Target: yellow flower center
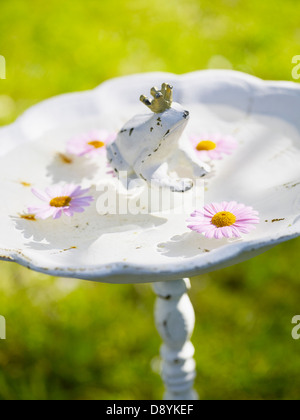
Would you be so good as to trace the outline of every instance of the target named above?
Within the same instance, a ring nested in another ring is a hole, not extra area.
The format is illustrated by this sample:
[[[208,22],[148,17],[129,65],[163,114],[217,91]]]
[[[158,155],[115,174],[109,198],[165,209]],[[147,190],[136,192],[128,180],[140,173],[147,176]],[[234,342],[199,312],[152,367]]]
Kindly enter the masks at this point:
[[[216,213],[212,219],[212,224],[219,228],[221,227],[230,226],[236,222],[236,216],[230,212],[224,211]]]
[[[70,202],[71,202],[72,198],[68,196],[60,196],[62,197],[57,197],[52,199],[50,202],[50,206],[55,207],[64,207],[69,206]]]
[[[86,144],[93,146],[95,149],[100,148],[105,146],[105,143],[101,141],[95,140],[93,141],[91,141]]]
[[[213,142],[209,140],[203,140],[199,142],[196,147],[196,150],[201,151],[205,151],[214,150],[216,147],[216,143]]]

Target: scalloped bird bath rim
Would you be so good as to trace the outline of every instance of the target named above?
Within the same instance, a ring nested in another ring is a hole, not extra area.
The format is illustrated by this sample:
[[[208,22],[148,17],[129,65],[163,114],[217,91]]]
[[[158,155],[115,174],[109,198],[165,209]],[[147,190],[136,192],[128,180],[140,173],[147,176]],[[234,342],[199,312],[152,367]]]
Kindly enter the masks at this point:
[[[235,264],[255,256],[282,242],[300,236],[300,86],[292,82],[275,82],[265,81],[239,72],[219,70],[205,70],[182,75],[163,73],[148,73],[122,77],[107,81],[92,91],[62,95],[45,101],[26,111],[15,123],[0,129],[1,150],[0,155],[0,185],[3,202],[0,212],[0,259],[15,262],[37,271],[52,275],[116,283],[156,282],[194,276]],[[96,168],[96,161],[80,163],[79,171],[73,162],[66,162],[68,171],[53,156],[63,152],[67,141],[81,132],[100,129],[118,131],[126,121],[136,114],[146,112],[139,100],[140,95],[154,85],[161,85],[166,80],[174,86],[174,100],[190,111],[190,120],[187,129],[190,133],[207,132],[233,136],[239,143],[237,151],[214,164],[215,174],[206,183],[205,202],[234,201],[243,202],[259,211],[261,221],[256,230],[241,240],[211,240],[188,230],[185,221],[189,214],[177,215],[102,216],[95,211],[87,211],[84,220],[76,217],[74,222],[58,221],[54,225],[49,222],[21,219],[18,215],[28,201],[31,186],[41,188],[56,181],[69,181],[68,172],[79,178],[83,188],[96,184],[96,179],[104,174]]]

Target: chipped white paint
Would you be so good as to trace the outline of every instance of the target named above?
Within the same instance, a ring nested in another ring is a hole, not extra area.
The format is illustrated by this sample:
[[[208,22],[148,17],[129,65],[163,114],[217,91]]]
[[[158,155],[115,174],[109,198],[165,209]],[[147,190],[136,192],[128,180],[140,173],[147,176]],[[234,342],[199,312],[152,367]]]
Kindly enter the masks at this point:
[[[157,328],[162,338],[164,343],[161,348],[162,366],[162,377],[166,387],[165,400],[192,400],[197,399],[197,394],[193,389],[193,385],[196,374],[195,371],[194,348],[190,340],[194,328],[195,320],[195,316],[192,304],[188,296],[187,292],[190,287],[190,283],[188,279],[154,283],[153,287],[157,297],[155,311],[155,319]]]

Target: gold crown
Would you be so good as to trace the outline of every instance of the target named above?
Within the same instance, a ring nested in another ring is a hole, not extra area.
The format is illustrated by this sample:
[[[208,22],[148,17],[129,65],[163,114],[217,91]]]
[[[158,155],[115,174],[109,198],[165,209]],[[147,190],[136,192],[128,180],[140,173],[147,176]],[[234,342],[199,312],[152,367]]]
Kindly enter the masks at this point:
[[[161,113],[165,111],[167,109],[171,108],[173,96],[173,92],[172,91],[173,87],[169,84],[165,83],[163,83],[160,91],[159,89],[153,86],[150,92],[154,99],[150,100],[145,95],[141,95],[140,97],[140,101],[146,105],[149,109],[155,113]]]

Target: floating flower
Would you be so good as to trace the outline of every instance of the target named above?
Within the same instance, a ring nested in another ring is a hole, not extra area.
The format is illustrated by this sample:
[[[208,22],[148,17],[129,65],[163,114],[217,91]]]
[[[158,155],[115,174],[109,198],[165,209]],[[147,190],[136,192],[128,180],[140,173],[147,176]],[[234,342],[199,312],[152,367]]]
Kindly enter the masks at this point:
[[[228,238],[235,237],[239,238],[243,234],[247,234],[255,228],[255,224],[259,223],[258,212],[251,207],[232,201],[233,202],[212,203],[206,206],[201,210],[197,210],[192,213],[190,218],[186,221],[191,222],[188,226],[190,229],[199,233],[203,233],[208,238],[213,238],[220,239],[224,237]]]
[[[67,143],[67,152],[74,155],[78,156],[82,156],[87,155],[91,157],[100,153],[105,152],[106,145],[111,143],[116,137],[116,134],[109,132],[105,130],[94,130],[89,132],[75,137],[70,139]]]
[[[217,134],[212,135],[190,135],[190,141],[192,146],[200,160],[212,159],[213,160],[218,160],[222,159],[224,154],[230,155],[238,145],[237,141],[233,137],[228,135],[224,136]]]
[[[35,215],[37,218],[44,219],[52,216],[54,220],[60,218],[63,213],[68,216],[72,216],[76,212],[83,212],[85,207],[89,206],[93,200],[93,196],[84,196],[90,189],[83,189],[79,186],[69,184],[64,186],[56,185],[46,188],[45,192],[32,188],[33,194],[44,202],[41,206],[28,208],[28,212]]]

